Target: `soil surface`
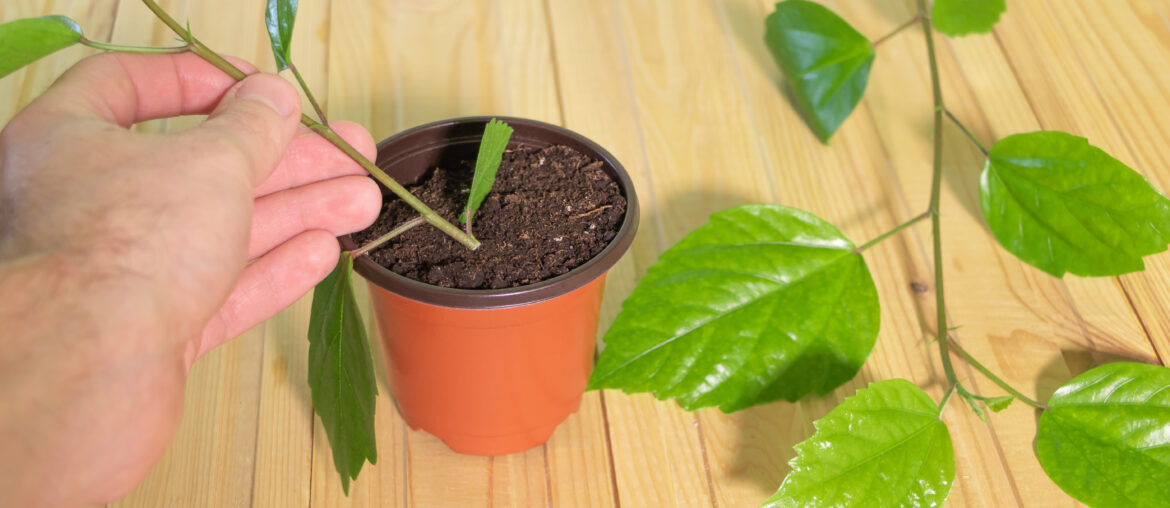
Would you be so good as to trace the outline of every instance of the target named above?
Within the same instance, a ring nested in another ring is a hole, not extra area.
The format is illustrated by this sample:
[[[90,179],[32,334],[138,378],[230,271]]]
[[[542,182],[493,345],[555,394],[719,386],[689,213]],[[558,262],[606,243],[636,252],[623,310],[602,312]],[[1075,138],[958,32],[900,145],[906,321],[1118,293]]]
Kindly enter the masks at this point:
[[[602,168],[602,164],[568,147],[559,145],[540,149],[516,145],[505,152],[494,187],[473,219],[473,233],[483,245],[472,252],[435,228],[425,224],[414,228],[369,253],[374,261],[403,276],[437,286],[468,289],[497,289],[531,284],[563,274],[593,258],[614,238],[626,212],[626,202],[617,183]],[[452,167],[433,168],[418,183],[406,187],[416,196],[453,224],[459,225],[457,215],[465,209],[475,161],[463,161]],[[416,212],[394,196],[388,194],[379,218],[371,227],[352,236],[359,246],[418,216]]]

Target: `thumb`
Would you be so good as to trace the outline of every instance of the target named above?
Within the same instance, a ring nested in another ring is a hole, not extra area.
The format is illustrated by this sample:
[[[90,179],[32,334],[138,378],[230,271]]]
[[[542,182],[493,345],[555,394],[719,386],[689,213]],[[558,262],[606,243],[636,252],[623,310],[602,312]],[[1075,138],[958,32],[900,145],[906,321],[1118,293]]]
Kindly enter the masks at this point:
[[[226,161],[218,168],[227,172],[241,174],[255,185],[263,181],[272,171],[281,159],[290,140],[296,131],[301,111],[298,93],[292,85],[276,75],[259,73],[248,76],[226,92],[216,108],[200,126],[180,134],[197,138],[197,143],[215,154],[226,157]]]

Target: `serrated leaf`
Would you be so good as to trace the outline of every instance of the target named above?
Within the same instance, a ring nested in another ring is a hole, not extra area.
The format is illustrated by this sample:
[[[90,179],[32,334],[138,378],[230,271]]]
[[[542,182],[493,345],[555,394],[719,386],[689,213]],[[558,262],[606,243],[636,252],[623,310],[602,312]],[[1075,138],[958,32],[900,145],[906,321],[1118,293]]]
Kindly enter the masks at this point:
[[[320,418],[331,446],[335,466],[341,477],[343,489],[347,493],[350,479],[356,479],[365,461],[376,464],[375,411],[377,391],[370,351],[364,326],[353,292],[352,257],[343,252],[336,268],[314,289],[309,326],[309,383],[314,410]]]
[[[816,431],[812,437],[796,445],[797,455],[790,463],[792,469],[776,494],[762,505],[767,508],[800,507],[941,506],[951,492],[955,474],[955,463],[951,439],[945,424],[939,418],[939,409],[930,396],[906,380],[894,379],[874,383],[843,402],[815,423]]]
[[[875,56],[875,52],[870,41],[828,8],[807,0],[787,0],[776,4],[774,12],[767,17],[765,39],[768,47],[792,89],[799,107],[804,111],[815,134],[826,143],[857,105],[864,93]]]
[[[1161,366],[1123,362],[1103,365],[1080,375],[1056,391],[1039,421],[1036,448],[1041,465],[1050,478],[1068,494],[1090,506],[1136,508],[1165,506],[1170,496],[1170,369]]]
[[[76,22],[67,17],[54,15],[45,17],[20,19],[0,25],[0,79],[5,76],[47,55],[76,43],[82,39],[82,30]]]
[[[297,9],[297,0],[267,0],[265,21],[276,63],[278,72],[287,68],[291,59],[291,47],[292,35]]]
[[[997,413],[1007,409],[1016,398],[1012,396],[998,396],[984,399],[984,402],[988,408]]]
[[[981,178],[981,205],[990,230],[1004,247],[1022,260],[1054,276],[1060,277],[1067,272],[1084,276],[1112,276],[1144,269],[1143,256],[1165,251],[1170,239],[1170,201],[1151,186],[1144,177],[1081,137],[1057,131],[1041,131],[1010,136],[1000,141],[992,148]]]
[[[650,392],[660,399],[675,398],[686,410],[717,406],[726,413],[780,399],[796,400],[809,393],[826,394],[855,375],[873,348],[881,320],[875,285],[862,257],[852,252],[856,247],[833,226],[806,211],[775,205],[745,205],[713,214],[710,221],[661,255],[627,300],[605,336],[605,347],[590,379],[589,389],[617,388],[629,392]]]
[[[945,34],[953,37],[976,33],[989,33],[1006,10],[1005,0],[935,0],[932,10],[931,19],[936,29]]]
[[[486,125],[479,149],[466,209],[460,216],[460,222],[466,223],[474,218],[476,213],[494,184],[496,174],[502,160],[502,156],[514,130],[505,123],[493,118]]]

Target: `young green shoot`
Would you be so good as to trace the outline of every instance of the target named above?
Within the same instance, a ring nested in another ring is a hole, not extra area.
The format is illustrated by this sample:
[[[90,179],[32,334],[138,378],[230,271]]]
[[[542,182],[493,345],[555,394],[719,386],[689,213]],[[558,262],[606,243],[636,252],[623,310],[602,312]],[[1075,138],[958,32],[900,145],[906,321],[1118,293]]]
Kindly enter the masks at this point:
[[[474,216],[493,186],[498,169],[501,163],[503,154],[514,130],[505,123],[493,118],[486,125],[479,149],[467,205],[464,212],[460,216],[460,222],[464,224],[467,235],[474,237],[472,230],[472,224]]]

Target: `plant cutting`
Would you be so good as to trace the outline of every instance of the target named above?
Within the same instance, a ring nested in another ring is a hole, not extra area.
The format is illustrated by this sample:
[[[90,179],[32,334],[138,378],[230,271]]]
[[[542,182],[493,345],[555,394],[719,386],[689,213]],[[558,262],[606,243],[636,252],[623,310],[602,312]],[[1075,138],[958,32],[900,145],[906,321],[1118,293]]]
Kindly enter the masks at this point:
[[[1064,384],[1047,402],[1029,398],[979,362],[949,333],[942,264],[943,237],[939,214],[944,121],[955,122],[987,158],[981,177],[981,210],[993,235],[1011,254],[1053,276],[1113,276],[1144,269],[1143,257],[1165,251],[1170,238],[1170,202],[1136,172],[1079,136],[1053,131],[1015,134],[985,148],[947,107],[941,89],[933,35],[935,29],[949,36],[989,32],[1006,9],[1003,0],[917,0],[917,15],[873,43],[828,8],[809,0],[784,0],[767,19],[765,41],[813,132],[825,144],[862,99],[881,41],[919,25],[925,37],[933,91],[933,166],[929,204],[922,214],[859,246],[830,224],[805,211],[772,204],[745,205],[714,214],[709,221],[663,253],[630,295],[605,337],[606,346],[591,377],[589,389],[614,388],[674,399],[687,411],[716,406],[726,413],[765,403],[827,394],[855,375],[871,352],[879,329],[879,300],[862,253],[920,221],[931,220],[936,310],[934,335],[945,377],[945,392],[938,402],[917,386],[900,378],[871,383],[817,421],[815,434],[798,445],[791,471],[765,506],[932,506],[944,503],[955,481],[952,438],[940,414],[956,398],[983,419],[1018,400],[1040,412],[1035,451],[1045,472],[1064,492],[1092,506],[1156,506],[1164,503],[1170,478],[1170,368],[1126,362],[1101,365]],[[1004,390],[1004,395],[972,393],[955,375],[952,352]]]

